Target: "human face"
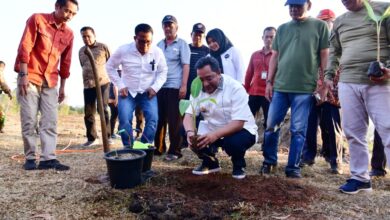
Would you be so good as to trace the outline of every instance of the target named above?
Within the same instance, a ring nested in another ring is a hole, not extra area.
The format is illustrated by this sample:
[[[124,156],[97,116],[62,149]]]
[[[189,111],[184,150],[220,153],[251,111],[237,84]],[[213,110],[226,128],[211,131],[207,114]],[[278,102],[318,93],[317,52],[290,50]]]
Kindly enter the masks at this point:
[[[87,29],[87,30],[81,32],[82,37],[83,41],[86,46],[92,46],[96,41],[95,35],[91,30]]]
[[[215,41],[212,37],[208,37],[207,39],[207,43],[210,49],[215,52],[219,50],[220,47],[217,41]]]
[[[166,39],[171,40],[175,39],[177,34],[178,27],[176,23],[170,22],[166,23],[164,23],[163,26],[164,34],[166,38]]]
[[[1,63],[0,66],[0,71],[3,71],[5,69],[5,65]]]
[[[345,6],[347,10],[352,11],[358,11],[362,9],[364,5],[363,2],[363,0],[342,0],[343,5]]]
[[[206,93],[211,94],[217,89],[220,81],[221,75],[211,70],[210,65],[207,65],[200,69],[197,69],[197,74],[201,80],[203,89]]]
[[[136,45],[137,50],[143,55],[147,53],[150,49],[152,42],[153,35],[152,32],[139,32],[134,38]]]
[[[289,11],[290,15],[293,20],[304,20],[307,16],[306,14],[309,9],[310,9],[311,5],[311,3],[307,3],[307,1],[305,4],[301,5],[290,4],[289,7]]]
[[[204,38],[205,34],[201,32],[193,32],[191,33],[192,41],[192,45],[196,47],[201,47],[202,45],[202,39]]]
[[[71,1],[67,1],[66,5],[62,7],[60,5],[56,4],[55,7],[55,13],[54,15],[56,23],[59,24],[65,23],[69,21],[76,15],[78,10],[78,6],[72,2]]]
[[[325,20],[324,20],[327,24],[329,30],[332,30],[333,26],[334,19],[327,19]]]
[[[263,36],[262,37],[263,43],[264,41],[264,46],[268,49],[270,49],[272,47],[272,43],[274,38],[276,34],[275,30],[267,30],[269,31],[265,31]]]

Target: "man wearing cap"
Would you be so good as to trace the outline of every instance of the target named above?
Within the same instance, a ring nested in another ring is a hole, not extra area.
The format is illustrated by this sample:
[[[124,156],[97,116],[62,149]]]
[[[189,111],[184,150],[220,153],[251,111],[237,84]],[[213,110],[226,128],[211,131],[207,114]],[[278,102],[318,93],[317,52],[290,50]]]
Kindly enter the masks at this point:
[[[158,99],[158,122],[155,140],[156,154],[159,155],[164,154],[167,148],[165,141],[166,132],[168,123],[169,131],[170,146],[165,159],[169,161],[175,160],[182,156],[181,153],[181,138],[180,131],[182,120],[179,111],[179,100],[185,98],[187,90],[187,83],[189,72],[190,57],[191,53],[188,44],[182,39],[177,36],[178,25],[177,20],[173,15],[166,15],[162,21],[162,27],[164,32],[165,38],[156,45],[162,49],[167,62],[168,68],[167,80],[157,95]]]
[[[325,160],[329,162],[331,170],[331,173],[338,174],[342,173],[341,165],[342,163],[343,143],[338,99],[337,92],[331,91],[326,91],[323,81],[324,81],[324,76],[323,72],[320,72],[316,91],[318,100],[313,96],[313,102],[308,121],[308,126],[306,136],[306,140],[303,148],[302,159],[300,165],[302,167],[306,165],[312,165],[314,164],[317,151],[317,129],[319,124],[321,130],[322,144],[322,152]],[[335,14],[329,9],[322,9],[317,17],[317,18],[326,22],[329,30],[331,30],[335,19]],[[338,77],[335,81],[337,84]]]
[[[277,165],[277,154],[280,126],[289,108],[291,107],[291,127],[290,125],[291,139],[288,161],[285,171],[287,177],[292,178],[301,178],[301,174],[299,164],[302,150],[305,140],[308,117],[312,103],[312,94],[316,87],[316,83],[318,76],[318,68],[321,72],[325,67],[328,54],[328,42],[329,32],[325,23],[317,19],[308,17],[307,12],[311,7],[311,0],[287,0],[285,5],[289,5],[289,11],[292,21],[283,24],[278,28],[276,36],[272,46],[272,56],[270,61],[265,95],[269,101],[272,99],[270,106],[263,150],[264,161],[260,171],[263,174],[269,174],[273,167]]]
[[[349,194],[355,194],[361,191],[372,191],[371,182],[368,170],[369,160],[369,153],[367,139],[366,139],[369,120],[370,117],[378,133],[382,140],[387,158],[390,158],[390,119],[389,115],[390,103],[390,69],[383,68],[384,75],[378,78],[370,77],[367,74],[370,63],[376,60],[377,52],[377,39],[375,23],[367,18],[368,14],[364,6],[363,0],[343,0],[342,2],[348,11],[342,15],[336,18],[330,39],[330,53],[329,60],[325,74],[325,82],[329,90],[333,88],[333,78],[337,70],[340,69],[340,77],[338,85],[338,91],[342,112],[342,127],[349,144],[351,178],[343,185],[339,188],[341,192]],[[382,49],[379,57],[381,62],[389,62],[390,51],[388,48],[389,41],[390,19],[385,19],[380,27],[379,44]],[[382,15],[390,5],[388,2],[379,2],[369,1],[369,3],[377,14]]]

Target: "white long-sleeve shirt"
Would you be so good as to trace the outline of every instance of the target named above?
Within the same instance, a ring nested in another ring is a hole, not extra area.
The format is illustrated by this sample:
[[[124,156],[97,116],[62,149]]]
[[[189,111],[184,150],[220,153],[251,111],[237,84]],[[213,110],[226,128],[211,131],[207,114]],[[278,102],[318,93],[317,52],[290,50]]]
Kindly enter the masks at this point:
[[[106,64],[106,69],[108,73],[110,80],[117,86],[119,90],[126,87],[133,98],[139,93],[144,93],[148,88],[152,88],[157,93],[165,82],[166,81],[168,69],[164,55],[160,48],[152,46],[147,54],[141,55],[136,47],[135,42],[119,47],[112,56],[111,56]],[[118,75],[117,70],[120,65],[122,68],[122,73],[121,77]]]
[[[245,66],[241,54],[237,48],[233,47],[229,48],[225,53],[221,54],[221,58],[223,67],[224,74],[231,76],[234,79],[241,83],[245,82],[244,81],[245,70]]]

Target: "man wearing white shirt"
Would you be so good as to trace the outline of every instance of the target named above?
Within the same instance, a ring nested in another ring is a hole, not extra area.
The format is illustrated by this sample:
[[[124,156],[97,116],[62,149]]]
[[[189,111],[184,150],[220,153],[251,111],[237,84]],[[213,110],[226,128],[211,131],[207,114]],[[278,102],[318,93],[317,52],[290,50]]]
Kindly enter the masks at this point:
[[[256,142],[257,127],[253,116],[248,105],[248,96],[243,86],[237,81],[226,74],[221,74],[218,62],[215,58],[209,56],[201,58],[197,63],[196,66],[198,76],[202,82],[202,90],[199,95],[195,100],[202,100],[206,98],[215,98],[216,104],[209,102],[202,102],[199,107],[195,110],[196,115],[202,114],[204,120],[199,124],[197,144],[197,148],[190,146],[193,151],[203,160],[201,165],[191,172],[196,175],[202,175],[220,171],[220,167],[216,157],[217,147],[222,147],[231,158],[233,165],[233,170],[232,174],[233,178],[240,179],[246,178],[244,169],[246,165],[244,156],[247,149],[248,149]],[[193,128],[192,109],[188,107],[183,122],[187,136],[187,140],[191,145],[191,138],[194,134]]]
[[[125,129],[126,132],[121,133],[122,142],[125,147],[131,146],[133,142],[132,131],[132,126],[131,124],[135,107],[139,105],[143,110],[146,122],[144,132],[141,138],[141,142],[146,143],[152,143],[155,135],[158,118],[158,114],[157,99],[156,95],[166,80],[168,68],[166,62],[163,52],[157,47],[152,45],[153,30],[151,26],[147,24],[138,24],[135,29],[135,34],[134,38],[135,42],[121,46],[110,58],[106,65],[107,71],[112,82],[118,87],[119,93],[118,107],[119,125],[119,130]],[[122,66],[122,76],[120,77],[117,72],[118,66]]]

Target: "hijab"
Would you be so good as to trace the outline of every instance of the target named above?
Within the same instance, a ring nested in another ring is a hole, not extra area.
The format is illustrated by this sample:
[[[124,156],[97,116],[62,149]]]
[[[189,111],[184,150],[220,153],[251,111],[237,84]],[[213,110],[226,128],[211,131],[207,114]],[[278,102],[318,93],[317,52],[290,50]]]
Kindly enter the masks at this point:
[[[221,54],[222,54],[232,47],[233,47],[233,45],[229,39],[226,36],[223,31],[217,28],[216,28],[209,31],[206,36],[206,40],[210,37],[219,44],[219,49],[216,51],[212,51],[210,48],[210,55],[218,60],[222,74],[224,72],[222,63]]]

